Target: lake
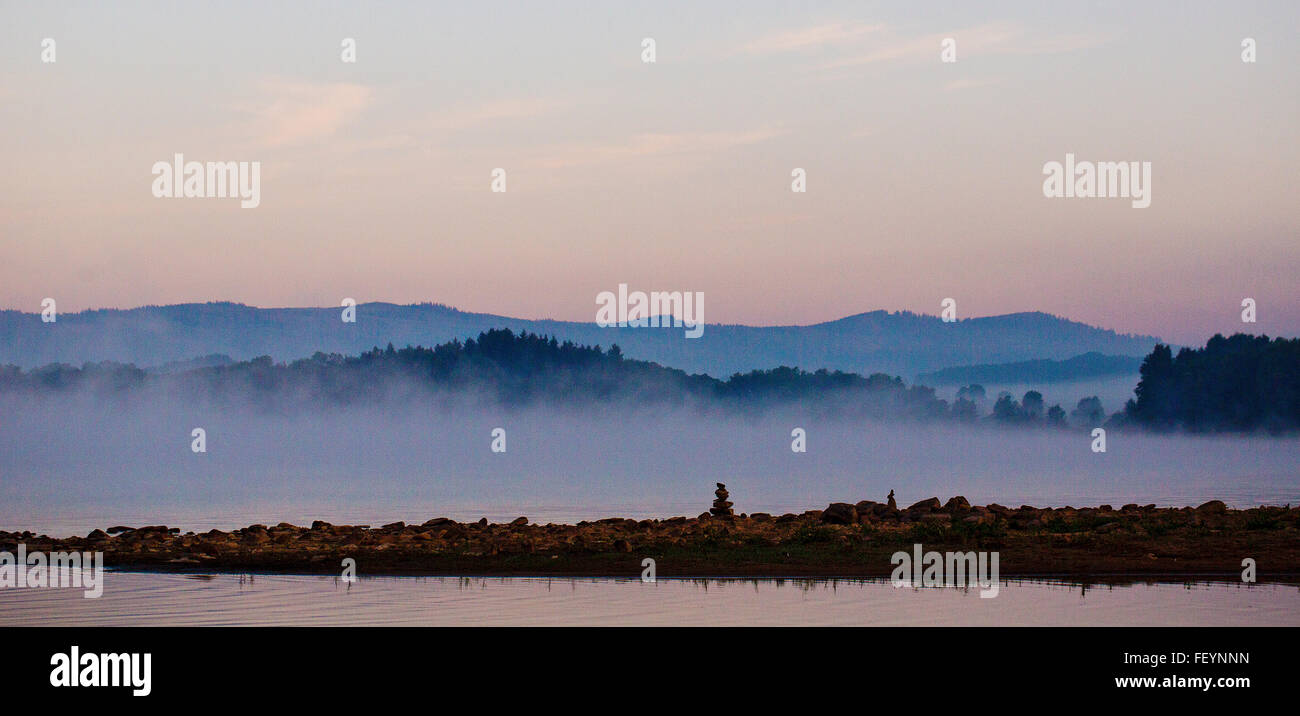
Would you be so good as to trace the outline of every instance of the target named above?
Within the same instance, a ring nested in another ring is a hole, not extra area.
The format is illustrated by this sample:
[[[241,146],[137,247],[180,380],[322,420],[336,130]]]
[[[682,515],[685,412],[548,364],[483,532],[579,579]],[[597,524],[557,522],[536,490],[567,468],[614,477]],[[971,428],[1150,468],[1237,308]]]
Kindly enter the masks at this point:
[[[639,519],[697,515],[709,508],[715,481],[726,482],[737,512],[800,512],[836,501],[882,500],[894,489],[901,506],[926,498],[965,495],[973,504],[1080,506],[1129,503],[1186,506],[1220,498],[1235,508],[1300,502],[1300,439],[1158,435],[1110,431],[1106,453],[1094,453],[1089,432],[904,423],[849,422],[797,414],[748,419],[688,411],[586,411],[442,412],[430,406],[378,411],[355,408],[283,415],[190,405],[114,405],[89,401],[84,404],[0,405],[0,528],[70,536],[116,525],[163,524],[196,531],[322,519],[337,524],[420,523],[430,518],[507,521],[524,514],[537,524],[619,516]],[[491,431],[499,425],[508,432],[506,453],[491,452]],[[191,452],[191,427],[205,427],[207,453]],[[792,428],[806,430],[807,452],[791,452]]]
[[[1004,581],[996,598],[980,599],[978,589],[893,587],[887,580],[761,579],[664,579],[648,584],[635,579],[581,578],[364,577],[352,583],[330,576],[274,575],[194,575],[110,571],[101,599],[85,599],[77,589],[0,589],[0,626],[632,626],[688,625],[693,626],[1156,626],[1300,626],[1300,586],[1293,584],[1257,584],[1198,582],[1083,586],[1049,581]]]

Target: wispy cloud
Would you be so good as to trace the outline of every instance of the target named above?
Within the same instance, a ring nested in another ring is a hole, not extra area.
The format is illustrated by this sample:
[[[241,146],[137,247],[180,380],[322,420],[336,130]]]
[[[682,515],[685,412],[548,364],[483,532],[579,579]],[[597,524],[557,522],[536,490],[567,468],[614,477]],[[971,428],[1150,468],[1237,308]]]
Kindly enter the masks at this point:
[[[505,99],[474,105],[459,106],[436,112],[428,116],[424,123],[426,129],[433,130],[454,131],[473,128],[495,122],[531,119],[553,113],[564,104],[556,100],[542,99]]]
[[[882,62],[933,59],[938,57],[942,40],[950,37],[955,39],[958,57],[1005,55],[1036,55],[1068,52],[1100,45],[1112,39],[1109,35],[1080,33],[1065,35],[1054,35],[1033,30],[1018,23],[1006,22],[995,22],[968,28],[908,37],[890,31],[882,33],[881,42],[860,43],[858,53],[824,63],[822,69],[834,69]]]
[[[765,141],[784,134],[784,130],[773,128],[760,128],[750,130],[727,132],[641,133],[619,141],[570,144],[549,149],[540,158],[538,163],[543,167],[554,168],[659,156],[686,155],[700,155]]]
[[[374,92],[366,86],[348,83],[316,83],[277,78],[268,78],[257,82],[255,98],[241,103],[236,108],[253,115],[252,131],[260,145],[274,147],[305,144],[329,139],[367,108],[373,102]]]
[[[759,38],[743,46],[740,51],[749,54],[773,54],[848,44],[854,42],[867,35],[883,30],[885,26],[881,24],[870,25],[855,23],[833,23],[789,31],[775,33]]]
[[[943,88],[946,91],[952,91],[996,85],[1000,83],[999,79],[985,78],[983,79],[960,79],[948,82]]]

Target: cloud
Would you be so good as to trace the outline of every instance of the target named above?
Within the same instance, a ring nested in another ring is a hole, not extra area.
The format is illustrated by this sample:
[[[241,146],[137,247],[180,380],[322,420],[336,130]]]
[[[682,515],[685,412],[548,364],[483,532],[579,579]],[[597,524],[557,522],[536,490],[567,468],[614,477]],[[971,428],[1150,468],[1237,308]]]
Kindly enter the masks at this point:
[[[1051,35],[1032,30],[1018,23],[996,22],[963,29],[912,37],[905,37],[892,33],[886,33],[887,41],[862,48],[862,52],[825,63],[821,69],[836,69],[890,61],[936,59],[939,55],[941,41],[950,37],[955,39],[958,58],[974,56],[1054,54],[1073,51],[1103,44],[1110,40],[1110,36],[1094,34]]]
[[[851,23],[834,23],[777,33],[758,38],[742,47],[741,51],[748,54],[772,54],[851,43],[865,35],[883,30],[885,26],[880,24],[870,25]]]
[[[658,156],[683,155],[699,155],[762,142],[785,133],[772,127],[734,132],[639,133],[621,141],[571,144],[547,150],[538,162],[542,167],[554,168]]]
[[[1000,80],[994,79],[958,79],[948,83],[942,88],[946,91],[952,91],[996,85],[1000,83]]]
[[[454,131],[474,128],[488,123],[509,120],[531,119],[554,112],[560,105],[559,101],[536,99],[512,99],[495,101],[473,106],[465,106],[452,108],[431,114],[422,123],[425,129],[433,130]]]
[[[261,145],[274,147],[304,144],[321,141],[331,138],[373,102],[374,92],[366,86],[347,83],[314,83],[275,78],[267,78],[257,83],[257,99],[242,104],[237,108],[253,115],[253,132]]]

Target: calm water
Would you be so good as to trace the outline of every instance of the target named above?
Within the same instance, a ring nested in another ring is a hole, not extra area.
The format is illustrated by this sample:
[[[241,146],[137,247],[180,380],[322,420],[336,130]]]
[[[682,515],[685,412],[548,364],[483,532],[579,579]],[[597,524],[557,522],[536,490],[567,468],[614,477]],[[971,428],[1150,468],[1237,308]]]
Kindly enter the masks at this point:
[[[1093,453],[1088,432],[835,422],[801,414],[760,420],[706,419],[686,412],[549,414],[536,411],[492,415],[356,410],[277,416],[169,406],[125,411],[92,402],[85,406],[0,406],[0,528],[66,536],[115,525],[165,524],[186,530],[231,529],[257,523],[328,521],[339,524],[418,523],[439,515],[459,520],[509,520],[522,514],[541,524],[618,516],[638,518],[699,514],[710,506],[715,481],[726,482],[738,512],[799,512],[835,501],[882,500],[894,489],[900,503],[962,494],[976,504],[1057,506],[1138,503],[1180,507],[1220,498],[1232,506],[1300,503],[1300,440],[1110,433],[1106,453]],[[497,425],[508,429],[508,452],[490,452],[490,431]],[[207,454],[190,451],[190,425],[207,429]],[[791,425],[806,429],[807,453],[791,452]]]
[[[895,588],[886,580],[662,580],[653,584],[616,579],[367,577],[350,584],[331,577],[268,575],[184,575],[138,572],[109,572],[101,599],[86,599],[74,589],[0,589],[0,626],[320,625],[325,626],[392,625],[588,625],[592,626],[719,625],[974,625],[1113,625],[1300,626],[1300,588],[1295,585],[1250,585],[1219,583],[1153,584],[1084,587],[1053,582],[1005,581],[997,598],[981,599],[977,590]]]

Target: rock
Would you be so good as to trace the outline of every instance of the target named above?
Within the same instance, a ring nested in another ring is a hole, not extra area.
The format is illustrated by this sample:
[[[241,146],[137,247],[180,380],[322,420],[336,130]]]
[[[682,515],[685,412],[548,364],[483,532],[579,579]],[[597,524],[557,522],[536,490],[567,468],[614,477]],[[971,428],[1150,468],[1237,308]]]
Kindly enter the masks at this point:
[[[1109,504],[1103,504],[1098,507],[1098,511],[1105,513],[1105,512],[1109,512],[1113,511],[1113,507]]]
[[[1212,500],[1202,504],[1196,508],[1196,512],[1200,514],[1224,514],[1227,510],[1226,504],[1220,500]]]
[[[820,519],[823,523],[834,524],[855,524],[858,520],[858,513],[854,505],[846,503],[832,503],[820,514]]]
[[[884,504],[867,500],[863,500],[854,505],[860,517],[867,515],[878,515],[883,514],[889,510],[888,506]]]
[[[436,527],[448,524],[455,524],[455,522],[449,518],[443,517],[439,517],[428,520],[421,527]]]
[[[921,520],[925,522],[945,523],[951,521],[951,516],[944,513],[928,513],[921,516]]]
[[[938,497],[932,497],[915,503],[906,509],[910,512],[922,511],[926,512],[935,510],[941,507],[941,503]]]
[[[725,484],[718,482],[715,494],[716,498],[710,510],[711,514],[718,517],[730,517],[735,514],[731,509],[734,503],[727,501],[729,494],[725,488]]]
[[[529,521],[526,516],[520,516],[511,522],[510,525],[516,527],[527,525]]]
[[[956,496],[949,499],[943,506],[946,512],[963,511],[967,511],[971,509],[971,505],[967,499],[963,496]]]
[[[613,548],[616,552],[628,553],[632,552],[632,547],[627,540],[619,539],[614,541]]]
[[[135,528],[124,526],[118,526],[109,527],[106,534],[112,535],[121,533],[126,532],[134,531]]]
[[[773,518],[771,514],[759,512],[760,513],[754,513],[750,515],[750,519],[756,522],[770,522]]]
[[[431,530],[432,534],[439,535],[444,539],[454,541],[460,540],[466,538],[469,533],[463,526],[455,523],[446,523]]]
[[[1121,511],[1127,512],[1132,511],[1136,511],[1140,508],[1134,503],[1130,503],[1122,506]]]
[[[389,523],[382,526],[381,529],[387,531],[391,530],[395,531],[399,531],[404,529],[406,525],[403,521],[396,521],[398,522]]]
[[[87,539],[96,541],[108,539],[109,535],[101,529],[95,529],[87,535]]]
[[[315,520],[311,525],[311,529],[316,531],[327,530],[331,529],[333,527],[330,523],[319,520]]]
[[[891,510],[897,510],[897,505],[895,499],[895,494],[892,488],[887,497],[887,507]]]

